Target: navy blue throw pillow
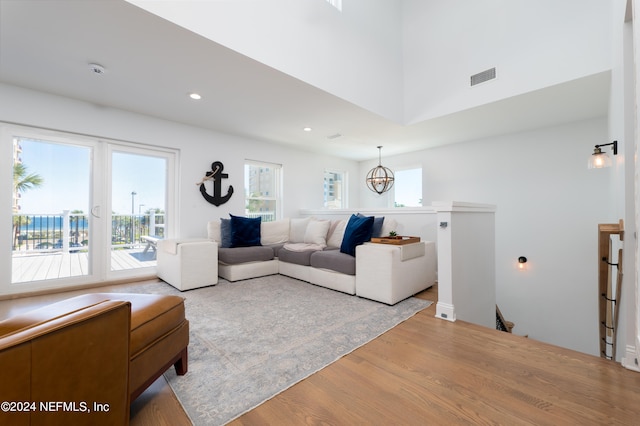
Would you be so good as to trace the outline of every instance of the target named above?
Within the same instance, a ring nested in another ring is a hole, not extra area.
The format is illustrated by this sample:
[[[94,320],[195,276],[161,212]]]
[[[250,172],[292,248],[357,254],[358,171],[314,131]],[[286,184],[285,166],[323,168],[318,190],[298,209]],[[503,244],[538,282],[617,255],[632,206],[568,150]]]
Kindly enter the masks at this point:
[[[359,217],[355,215],[352,215],[349,220],[346,227],[340,249],[341,252],[355,257],[355,252],[356,246],[370,240],[374,221],[374,216],[364,217]]]
[[[260,233],[261,225],[261,217],[253,218],[248,218],[231,215],[231,247],[241,247],[260,246],[261,232]]]
[[[381,237],[383,224],[384,222],[384,217],[374,217],[374,220],[371,237]],[[357,216],[360,217],[367,217],[358,212]]]
[[[231,219],[221,218],[221,248],[231,248]]]

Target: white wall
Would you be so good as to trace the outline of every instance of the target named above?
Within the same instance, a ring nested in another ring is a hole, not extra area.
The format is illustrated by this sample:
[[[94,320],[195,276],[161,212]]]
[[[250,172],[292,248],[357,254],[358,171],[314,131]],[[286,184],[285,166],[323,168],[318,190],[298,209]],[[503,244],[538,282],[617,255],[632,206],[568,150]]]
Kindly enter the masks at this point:
[[[228,217],[228,213],[244,214],[244,159],[251,159],[282,164],[285,177],[284,198],[289,201],[284,203],[284,216],[297,216],[300,208],[316,209],[323,207],[323,187],[324,169],[343,170],[350,176],[355,177],[358,172],[358,165],[353,161],[299,151],[286,147],[215,132],[65,98],[3,84],[0,84],[0,122],[7,122],[124,141],[180,149],[180,162],[178,175],[179,237],[206,237],[206,221],[221,217]],[[205,202],[196,184],[210,168],[212,161],[221,161],[230,177],[222,185],[233,185],[235,191],[229,202],[217,207]],[[0,162],[3,178],[10,179],[12,148],[10,139],[2,138],[0,148]],[[6,200],[0,212],[0,219],[10,224],[11,206],[11,187],[3,184],[0,188],[0,200]],[[0,233],[0,247],[11,248],[10,227],[3,227]],[[357,179],[350,179],[351,202],[357,204]],[[9,273],[10,269],[5,261],[2,269],[3,273]],[[3,260],[10,257],[5,249],[0,256]],[[5,282],[11,282],[9,276]]]
[[[403,0],[405,107],[405,122],[412,123],[458,111],[575,79],[610,69],[611,51],[611,5],[609,1],[593,0],[540,0],[532,1],[494,0],[472,1]],[[493,67],[497,67],[497,79],[470,88],[470,76]]]
[[[216,1],[186,1],[127,0],[129,2],[242,54],[344,99],[390,119],[402,122],[402,60],[400,24],[401,2],[384,0],[349,0],[343,2],[343,11],[339,12],[324,0]]]
[[[611,202],[610,185],[613,169],[588,170],[586,166],[594,145],[608,141],[607,119],[602,118],[532,131],[451,145],[383,159],[382,164],[393,169],[421,162],[423,170],[423,205],[428,206],[434,201],[449,200],[496,204],[496,287],[497,303],[507,320],[515,322],[514,333],[592,354],[598,354],[597,291],[597,223],[617,223],[616,208]],[[376,207],[367,188],[360,188],[363,207]],[[515,270],[518,256],[525,256],[529,259],[527,272]],[[378,162],[361,162],[360,175],[364,174]],[[385,195],[377,197],[377,202],[386,205]]]
[[[615,216],[624,219],[625,237],[623,244],[623,271],[622,294],[616,297],[620,307],[617,336],[617,360],[632,368],[638,368],[635,364],[636,352],[628,349],[633,348],[635,329],[634,322],[636,298],[635,294],[636,268],[635,259],[636,233],[634,191],[635,164],[633,160],[635,151],[634,132],[635,97],[634,90],[635,79],[633,59],[632,22],[625,22],[626,0],[615,0],[614,12],[612,16],[612,85],[609,112],[609,141],[617,140],[619,153],[617,160],[617,166],[612,176],[611,185],[609,192],[613,197],[612,202],[615,207]],[[614,273],[617,269],[611,268]]]

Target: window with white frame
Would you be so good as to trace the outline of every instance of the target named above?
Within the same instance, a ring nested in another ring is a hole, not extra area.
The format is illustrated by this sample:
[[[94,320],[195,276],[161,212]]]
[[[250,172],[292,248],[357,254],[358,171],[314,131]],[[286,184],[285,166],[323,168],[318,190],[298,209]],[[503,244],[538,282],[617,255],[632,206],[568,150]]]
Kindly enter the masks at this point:
[[[336,209],[347,208],[346,185],[346,172],[342,171],[328,170],[324,170],[324,184],[323,188],[324,196],[324,207],[330,209]]]
[[[282,214],[281,209],[282,165],[278,164],[246,160],[244,172],[245,206],[245,213],[246,217],[261,217],[263,222],[274,221],[281,217]]]
[[[10,268],[0,269],[0,292],[6,290],[5,285],[19,284],[24,291],[93,283],[107,279],[127,279],[146,274],[156,266],[155,254],[144,252],[144,236],[155,235],[167,236],[175,233],[175,192],[177,152],[170,149],[42,129],[0,123],[0,143],[6,155],[0,156],[0,170],[12,170],[13,182],[0,188],[4,199],[13,198],[11,216],[10,244],[0,244],[0,256],[10,259]],[[62,259],[60,268],[45,268],[41,266]],[[144,179],[151,173],[155,179]],[[5,229],[10,225],[7,217]],[[38,263],[30,262],[37,257]]]
[[[394,173],[394,207],[411,207],[422,206],[422,168],[412,168],[414,169],[396,170]]]

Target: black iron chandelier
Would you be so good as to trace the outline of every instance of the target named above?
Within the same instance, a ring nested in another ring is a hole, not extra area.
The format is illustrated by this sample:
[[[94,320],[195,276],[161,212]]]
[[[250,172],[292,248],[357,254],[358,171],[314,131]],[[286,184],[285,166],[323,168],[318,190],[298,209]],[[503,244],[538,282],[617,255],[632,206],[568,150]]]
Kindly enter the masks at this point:
[[[372,191],[381,194],[391,189],[394,183],[394,174],[390,169],[381,165],[381,150],[382,146],[378,146],[379,152],[379,165],[368,172],[366,179],[367,187]]]

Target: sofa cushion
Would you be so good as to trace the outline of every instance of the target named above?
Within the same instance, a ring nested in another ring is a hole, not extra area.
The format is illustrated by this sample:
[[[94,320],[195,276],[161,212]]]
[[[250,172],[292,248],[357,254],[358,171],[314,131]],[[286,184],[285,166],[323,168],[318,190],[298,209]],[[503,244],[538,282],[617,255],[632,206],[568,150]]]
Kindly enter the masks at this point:
[[[324,247],[326,246],[326,239],[330,224],[330,220],[321,220],[312,218],[307,225],[304,237],[303,243],[310,244],[315,244]]]
[[[349,220],[346,227],[342,243],[339,251],[352,256],[355,256],[355,250],[356,246],[370,240],[371,236],[374,219],[374,216],[364,217],[359,217],[355,215],[352,215]]]
[[[313,253],[318,250],[293,251],[288,249],[285,247],[279,250],[278,255],[279,261],[296,264],[304,266],[310,266],[310,258]]]
[[[385,217],[383,216],[381,217],[374,217],[374,222],[373,224],[371,237],[381,237],[383,225]],[[362,213],[358,213],[357,216],[360,217],[365,217],[367,216],[360,214]]]
[[[311,219],[310,216],[306,218],[294,218],[290,219],[290,231],[289,242],[296,243],[303,243],[306,231],[307,226]]]
[[[399,233],[398,224],[396,220],[392,218],[386,218],[384,221],[381,232],[380,237],[384,237],[389,236],[390,231],[394,231],[397,232],[399,236],[400,235]]]
[[[226,248],[230,248],[232,246],[231,219],[221,218],[220,221],[220,247]]]
[[[252,246],[250,247],[222,248],[218,248],[218,260],[223,263],[228,264],[236,264],[259,261],[266,261],[274,259],[274,251],[272,247],[266,246]]]
[[[383,225],[385,218],[383,217],[375,217],[374,219],[374,223],[372,229],[372,237],[381,237],[381,236]]]
[[[253,218],[249,218],[231,215],[231,247],[242,247],[261,246],[260,238],[261,222],[261,217]]]
[[[142,351],[146,349],[162,336],[175,329],[185,321],[185,315],[184,298],[176,295],[138,294],[122,293],[102,293],[103,296],[116,300],[123,300],[131,302],[131,320],[130,351],[132,358]]]
[[[310,265],[315,268],[332,270],[338,272],[349,275],[355,275],[356,271],[356,261],[355,257],[341,252],[340,250],[334,249],[328,249],[326,250],[313,252],[310,257]]]
[[[288,218],[280,220],[267,222],[261,222],[261,245],[268,245],[279,244],[288,242],[290,230],[290,222]]]
[[[335,220],[331,222],[331,225],[328,233],[327,244],[328,247],[336,248],[340,248],[343,239],[345,228],[346,230],[347,220]]]
[[[221,224],[219,220],[215,220],[213,221],[209,221],[207,224],[207,235],[209,240],[212,240],[216,242],[220,242],[221,240]]]
[[[272,244],[267,246],[271,248],[272,248],[274,252],[274,257],[279,257],[279,251],[283,248],[285,244],[281,244]]]

